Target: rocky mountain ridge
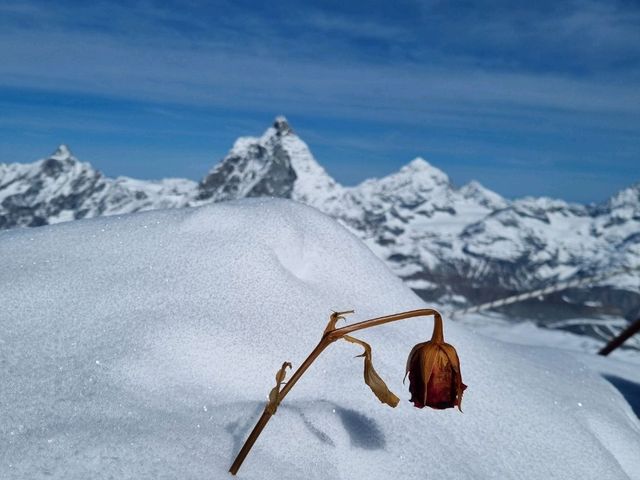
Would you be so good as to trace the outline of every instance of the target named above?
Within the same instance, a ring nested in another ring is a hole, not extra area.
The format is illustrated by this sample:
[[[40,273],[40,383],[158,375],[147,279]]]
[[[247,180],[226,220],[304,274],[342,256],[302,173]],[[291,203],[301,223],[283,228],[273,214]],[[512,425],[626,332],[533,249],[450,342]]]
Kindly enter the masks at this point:
[[[0,229],[43,225],[63,221],[161,208],[175,208],[248,197],[271,196],[290,198],[312,206],[339,220],[359,237],[424,299],[449,305],[467,305],[525,291],[619,267],[640,268],[640,183],[623,190],[601,205],[585,206],[547,198],[506,199],[475,182],[456,188],[445,173],[418,157],[395,173],[380,179],[370,179],[354,187],[341,186],[317,163],[306,144],[295,133],[284,117],[278,117],[261,137],[240,137],[228,154],[199,183],[181,179],[144,181],[123,177],[112,179],[76,159],[64,145],[48,158],[29,164],[0,164]],[[532,316],[543,322],[550,314],[557,323],[559,310],[566,316],[618,315],[631,319],[640,313],[640,276],[623,273],[591,289],[566,291],[541,301],[511,307],[510,314]]]

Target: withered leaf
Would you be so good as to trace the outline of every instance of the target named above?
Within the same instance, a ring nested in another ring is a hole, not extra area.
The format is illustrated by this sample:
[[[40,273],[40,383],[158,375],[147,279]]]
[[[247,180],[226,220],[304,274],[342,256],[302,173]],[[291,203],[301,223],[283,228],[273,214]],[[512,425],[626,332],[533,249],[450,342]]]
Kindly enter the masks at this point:
[[[269,401],[266,407],[266,409],[270,414],[274,415],[280,402],[279,392],[280,394],[280,388],[283,383],[286,376],[286,368],[292,368],[291,362],[284,362],[275,377],[276,381],[276,386],[270,391],[269,396]]]
[[[372,362],[372,350],[369,344],[365,342],[345,334],[342,338],[349,342],[360,345],[364,348],[364,353],[358,356],[364,358],[364,378],[365,382],[371,389],[378,399],[382,402],[392,407],[396,407],[399,403],[399,399],[394,393],[390,391],[385,383],[374,369]]]

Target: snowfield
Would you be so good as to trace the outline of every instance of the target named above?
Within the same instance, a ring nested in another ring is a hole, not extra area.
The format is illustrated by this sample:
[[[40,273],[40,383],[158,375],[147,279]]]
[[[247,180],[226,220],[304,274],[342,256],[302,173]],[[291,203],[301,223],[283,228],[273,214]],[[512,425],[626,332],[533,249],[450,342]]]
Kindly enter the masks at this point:
[[[81,221],[34,229],[0,232],[0,479],[225,479],[230,465],[261,411],[277,370],[285,359],[298,366],[319,340],[331,310],[357,309],[349,323],[426,305],[352,234],[319,211],[287,200],[253,199],[188,209],[159,211]],[[401,383],[410,347],[431,337],[431,318],[417,318],[365,331],[358,336],[372,345],[374,366],[402,402],[395,410],[379,402],[362,380],[361,348],[341,341],[329,347],[284,401],[240,469],[238,478],[257,479],[640,479],[640,423],[619,391],[583,362],[560,350],[511,344],[481,335],[461,323],[445,322],[445,340],[458,348],[466,390],[462,412],[415,409],[409,402],[408,386]]]

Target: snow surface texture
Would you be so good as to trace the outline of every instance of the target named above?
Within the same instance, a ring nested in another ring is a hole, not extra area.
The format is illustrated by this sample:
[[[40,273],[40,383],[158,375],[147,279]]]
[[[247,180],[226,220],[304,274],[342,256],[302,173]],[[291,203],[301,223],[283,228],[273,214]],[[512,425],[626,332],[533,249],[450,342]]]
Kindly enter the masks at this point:
[[[349,232],[319,211],[289,201],[257,199],[178,210],[169,210],[80,221],[50,227],[0,232],[0,437],[0,479],[99,479],[230,478],[227,470],[262,409],[278,368],[287,359],[297,368],[319,339],[332,309],[357,309],[350,322],[425,306],[422,301]],[[618,391],[582,363],[555,350],[512,345],[471,333],[463,324],[447,322],[444,337],[458,348],[466,390],[463,412],[414,409],[402,381],[406,357],[412,346],[431,336],[431,318],[418,318],[361,332],[360,338],[372,343],[375,368],[402,400],[396,410],[381,404],[363,382],[360,348],[342,341],[327,349],[285,400],[244,463],[238,478],[257,479],[493,479],[640,479],[640,424]]]

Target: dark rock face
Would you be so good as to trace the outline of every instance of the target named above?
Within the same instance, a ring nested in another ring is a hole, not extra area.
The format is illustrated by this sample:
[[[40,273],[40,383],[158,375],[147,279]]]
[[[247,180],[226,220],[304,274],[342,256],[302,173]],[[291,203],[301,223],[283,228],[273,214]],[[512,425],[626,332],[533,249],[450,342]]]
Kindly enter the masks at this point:
[[[265,172],[264,176],[257,182],[249,192],[247,196],[251,197],[270,196],[286,198],[291,198],[292,189],[297,176],[291,164],[291,160],[286,152],[278,145],[276,145],[273,153],[273,158]]]
[[[243,184],[243,177],[237,172],[242,172],[246,167],[249,159],[238,156],[228,157],[228,161],[222,164],[203,179],[200,184],[198,199],[203,200],[210,199],[215,196],[221,199],[229,199],[236,198],[240,195]],[[256,147],[252,153],[253,160],[263,163],[266,152],[264,148],[260,147]]]
[[[59,176],[64,170],[64,164],[59,160],[53,158],[49,158],[43,162],[42,167],[42,171],[44,175],[49,176],[55,178]]]
[[[292,194],[297,175],[292,165],[291,157],[281,142],[282,138],[294,133],[285,119],[279,116],[272,126],[271,138],[266,139],[262,142],[255,142],[245,148],[236,148],[200,182],[198,200],[209,200],[218,201],[249,197],[268,196],[286,198],[292,198]]]
[[[259,145],[249,149],[248,156],[241,156],[235,155],[227,157],[223,163],[204,178],[200,184],[198,199],[202,200],[213,199],[217,201],[249,197],[271,196],[285,198],[290,198],[297,175],[292,166],[290,156],[277,144],[272,152]]]

